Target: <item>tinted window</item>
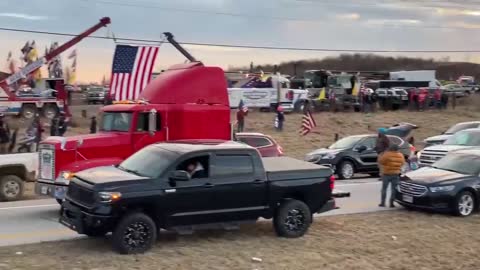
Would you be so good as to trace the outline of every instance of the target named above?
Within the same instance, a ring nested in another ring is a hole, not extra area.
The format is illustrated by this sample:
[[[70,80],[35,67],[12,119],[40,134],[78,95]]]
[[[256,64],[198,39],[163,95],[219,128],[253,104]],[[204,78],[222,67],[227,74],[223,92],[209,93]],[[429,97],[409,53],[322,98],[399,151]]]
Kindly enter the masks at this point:
[[[376,138],[372,137],[368,137],[370,138],[367,138],[360,143],[359,146],[362,145],[366,146],[368,150],[369,149],[373,149],[375,147],[376,143]]]
[[[216,176],[240,175],[243,174],[252,174],[254,169],[253,168],[253,162],[251,156],[247,155],[229,156],[231,155],[217,155],[215,165],[213,171],[213,175]]]
[[[272,144],[272,142],[266,138],[258,137],[238,137],[238,140],[244,143],[256,148],[268,146]]]
[[[362,137],[356,136],[352,136],[344,138],[343,138],[339,140],[327,148],[332,149],[344,149],[351,148],[358,142],[362,139]]]
[[[433,167],[449,171],[452,171],[464,174],[473,175],[478,175],[480,172],[480,157],[475,155],[457,154],[449,154],[435,163],[434,162]]]

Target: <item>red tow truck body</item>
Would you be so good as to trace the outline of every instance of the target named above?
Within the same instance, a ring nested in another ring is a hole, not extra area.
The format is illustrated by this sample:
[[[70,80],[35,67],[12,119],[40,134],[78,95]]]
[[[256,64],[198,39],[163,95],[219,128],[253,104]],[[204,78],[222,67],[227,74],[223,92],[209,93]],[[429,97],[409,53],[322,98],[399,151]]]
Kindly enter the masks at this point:
[[[58,200],[63,200],[70,179],[75,172],[89,168],[100,166],[105,166],[118,164],[135,152],[150,144],[165,141],[191,139],[216,139],[227,140],[231,139],[230,111],[227,90],[227,86],[223,70],[217,67],[207,67],[198,61],[186,64],[176,65],[161,74],[148,85],[142,92],[138,102],[127,102],[102,107],[102,119],[99,133],[95,134],[66,137],[50,137],[40,143],[39,150],[39,177],[35,189],[37,194],[48,195],[54,197]]]

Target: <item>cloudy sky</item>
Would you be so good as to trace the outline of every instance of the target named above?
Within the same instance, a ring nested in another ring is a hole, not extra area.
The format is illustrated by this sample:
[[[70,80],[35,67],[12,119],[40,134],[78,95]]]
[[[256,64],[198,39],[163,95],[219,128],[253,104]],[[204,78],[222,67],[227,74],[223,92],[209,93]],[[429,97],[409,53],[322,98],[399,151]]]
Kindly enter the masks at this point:
[[[96,35],[105,36],[111,31],[118,37],[149,39],[159,39],[162,32],[171,31],[179,41],[189,42],[311,48],[374,50],[480,50],[480,1],[466,0],[416,0],[260,0],[72,0],[0,0],[0,27],[59,32],[78,33],[97,22],[104,15],[112,18],[111,28],[98,31]],[[197,46],[187,46],[191,53],[207,64],[224,67],[241,65],[246,67],[252,60],[255,64],[276,63],[289,60],[320,58],[336,53],[295,51],[285,51]],[[109,76],[115,44],[110,40],[86,39],[76,46],[78,53],[78,80],[83,81],[98,81],[105,75]],[[0,60],[12,50],[16,57],[20,57],[19,50],[27,40],[35,39],[41,53],[53,41],[66,42],[63,37],[1,31]],[[161,48],[157,60],[156,70],[161,69],[185,60],[166,43]],[[448,56],[452,60],[480,62],[480,53],[438,53],[432,54],[402,53],[402,55],[440,58]]]

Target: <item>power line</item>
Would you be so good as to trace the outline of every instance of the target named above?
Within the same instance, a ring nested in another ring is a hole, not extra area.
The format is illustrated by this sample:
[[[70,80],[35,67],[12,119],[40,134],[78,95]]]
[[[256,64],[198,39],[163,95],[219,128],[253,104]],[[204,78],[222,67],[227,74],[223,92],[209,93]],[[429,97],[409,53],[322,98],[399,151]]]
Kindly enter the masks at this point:
[[[167,11],[202,14],[209,15],[214,15],[236,17],[255,19],[267,20],[290,21],[311,22],[315,22],[325,24],[333,24],[323,21],[325,20],[320,20],[305,18],[270,16],[259,16],[242,13],[226,12],[202,10],[190,9],[167,7],[149,4],[137,4],[104,0],[80,0],[78,1],[93,3],[109,5],[131,7],[144,8],[149,9],[154,8],[163,11]],[[479,30],[475,27],[447,26],[435,25],[401,25],[393,23],[385,23],[381,25],[368,25],[375,27],[404,28],[437,29],[462,30]],[[323,5],[337,5],[333,2],[325,3],[320,2],[314,4]],[[378,6],[378,4],[368,4],[364,3],[360,6]],[[352,25],[354,24],[341,23],[335,22],[336,25]]]
[[[371,49],[343,49],[321,48],[307,48],[293,47],[271,46],[240,45],[236,44],[223,44],[211,43],[189,42],[179,42],[180,44],[185,45],[199,46],[218,47],[235,48],[252,49],[273,50],[296,51],[332,52],[342,52],[365,53],[480,53],[480,50],[393,50]],[[166,42],[162,40],[146,39],[131,38],[99,36],[92,35],[85,38],[123,41],[128,42],[133,42],[154,43],[161,44]],[[43,31],[0,27],[0,31],[16,32],[37,34],[61,36],[76,37],[76,34],[45,31]]]

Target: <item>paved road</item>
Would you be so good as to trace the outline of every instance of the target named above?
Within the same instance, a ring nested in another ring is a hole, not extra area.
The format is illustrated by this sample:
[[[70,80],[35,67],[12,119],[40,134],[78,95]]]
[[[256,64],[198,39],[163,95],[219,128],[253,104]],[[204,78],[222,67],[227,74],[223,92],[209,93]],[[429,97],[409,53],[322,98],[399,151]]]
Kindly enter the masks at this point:
[[[7,203],[0,203],[0,246],[4,246],[51,241],[79,238],[80,236],[59,224],[57,221],[59,208],[58,204],[53,199],[44,199]],[[351,192],[351,198],[345,198],[337,199],[337,204],[341,208],[321,215],[334,215],[367,212],[384,210],[377,207],[379,200],[379,194],[380,182],[374,179],[362,179],[345,182],[338,181],[335,188]]]

